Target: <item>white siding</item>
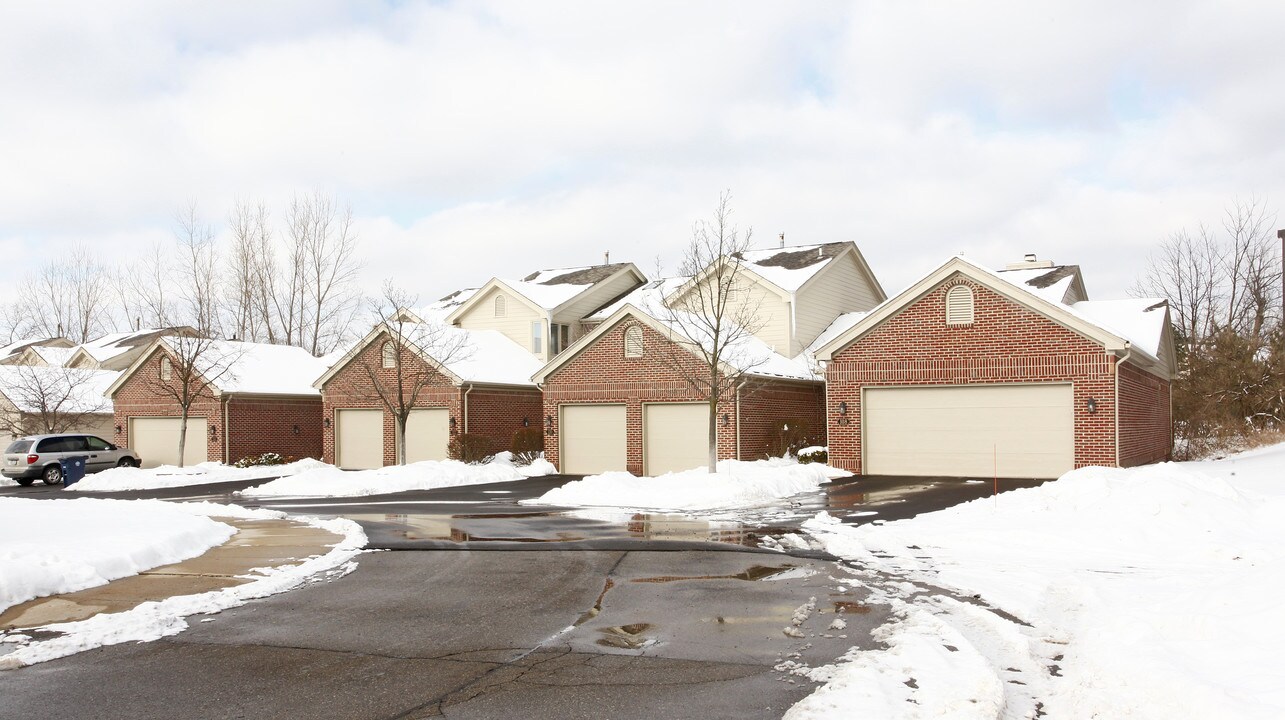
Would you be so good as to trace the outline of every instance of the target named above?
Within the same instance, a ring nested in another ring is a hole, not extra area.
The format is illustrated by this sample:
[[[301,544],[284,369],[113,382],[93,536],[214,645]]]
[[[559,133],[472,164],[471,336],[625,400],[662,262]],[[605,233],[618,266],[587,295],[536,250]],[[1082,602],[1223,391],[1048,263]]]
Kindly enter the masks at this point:
[[[459,326],[466,329],[493,330],[499,331],[532,353],[531,323],[544,318],[511,293],[499,288],[493,288],[475,302],[470,309],[457,319]],[[506,296],[506,311],[504,317],[494,317],[494,297],[501,292]],[[536,355],[542,359],[548,359],[545,352]],[[547,342],[547,326],[542,334]]]
[[[640,284],[636,276],[631,272],[624,272],[608,281],[603,282],[583,293],[565,308],[554,316],[553,323],[570,325],[570,342],[574,342],[585,333],[580,320],[613,300],[618,298]]]
[[[825,268],[806,286],[797,295],[795,345],[788,354],[792,356],[800,352],[810,344],[841,314],[869,310],[879,303],[878,294],[869,282],[852,254],[846,254],[840,261]]]

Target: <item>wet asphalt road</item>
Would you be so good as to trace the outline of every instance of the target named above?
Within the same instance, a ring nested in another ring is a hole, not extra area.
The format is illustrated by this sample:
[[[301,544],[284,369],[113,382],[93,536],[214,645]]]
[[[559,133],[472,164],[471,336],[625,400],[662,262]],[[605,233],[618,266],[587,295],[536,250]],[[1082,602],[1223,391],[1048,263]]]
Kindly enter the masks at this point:
[[[318,583],[204,618],[192,617],[189,631],[152,643],[111,646],[0,675],[0,718],[408,718],[431,717],[490,718],[777,717],[816,686],[774,667],[786,659],[814,665],[829,663],[855,645],[869,646],[869,631],[887,620],[886,608],[865,604],[866,591],[843,566],[815,553],[786,555],[757,548],[762,535],[780,535],[822,509],[854,523],[901,518],[991,494],[990,482],[869,478],[832,484],[821,492],[767,509],[708,520],[661,513],[614,513],[517,504],[569,479],[555,476],[501,484],[348,499],[283,499],[255,503],[229,494],[251,483],[94,495],[236,502],[301,514],[350,517],[364,525],[374,552],[360,556],[356,571],[335,581]],[[803,639],[782,633],[795,609],[816,597],[818,610],[802,625]],[[4,488],[0,496],[66,498],[59,487]],[[827,629],[837,617],[848,625],[841,631]]]

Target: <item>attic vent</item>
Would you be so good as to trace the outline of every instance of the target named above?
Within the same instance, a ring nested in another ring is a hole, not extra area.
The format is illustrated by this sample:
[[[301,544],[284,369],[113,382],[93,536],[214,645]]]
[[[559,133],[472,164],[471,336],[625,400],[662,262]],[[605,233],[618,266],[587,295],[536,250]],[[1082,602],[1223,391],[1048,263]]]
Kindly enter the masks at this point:
[[[639,358],[643,357],[643,333],[641,327],[637,326],[631,326],[625,330],[624,345],[624,356],[627,358]]]
[[[494,317],[506,317],[506,298],[502,295],[497,295],[494,300]]]
[[[389,341],[384,343],[382,347],[382,367],[386,369],[396,368],[396,349],[393,342]]]
[[[971,325],[974,321],[974,296],[972,290],[964,285],[957,285],[949,290],[946,297],[946,325]]]
[[[172,370],[172,364],[169,358],[162,356],[160,364],[160,379],[163,381],[168,381],[172,380],[173,373]]]

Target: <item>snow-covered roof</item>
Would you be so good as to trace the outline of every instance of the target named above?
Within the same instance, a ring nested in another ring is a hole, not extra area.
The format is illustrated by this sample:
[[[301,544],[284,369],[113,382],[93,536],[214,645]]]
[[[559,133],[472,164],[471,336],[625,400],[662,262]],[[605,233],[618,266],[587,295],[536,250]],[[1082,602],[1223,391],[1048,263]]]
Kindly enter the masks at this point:
[[[42,395],[47,398],[66,396],[67,400],[57,404],[57,411],[67,413],[112,412],[112,403],[104,398],[105,391],[121,374],[115,371],[88,370],[38,366],[0,365],[0,392],[19,410],[25,412],[40,412],[39,399]]]
[[[813,341],[805,351],[805,355],[812,357],[817,350],[854,326],[870,313],[864,311],[841,314]]]
[[[666,298],[689,281],[690,277],[680,276],[681,277],[663,278],[647,282],[589,315],[586,319],[592,321],[601,321],[608,318],[621,308],[628,304],[649,312],[653,310],[664,306]]]
[[[1084,301],[1076,303],[1071,307],[1075,313],[1130,341],[1132,347],[1140,349],[1158,359],[1162,351],[1166,318],[1165,309],[1168,301],[1154,298],[1135,299]]]
[[[630,267],[632,263],[616,263],[605,265],[538,270],[518,280],[499,279],[507,286],[542,308],[550,311],[560,306],[624,269]]]
[[[414,310],[417,315],[425,320],[434,318],[443,319],[477,293],[480,288],[474,287],[458,290],[422,307]]]
[[[755,273],[789,293],[794,293],[825,267],[844,250],[852,245],[848,242],[829,243],[778,248],[749,250],[733,255]]]
[[[213,383],[222,393],[236,393],[319,396],[319,391],[310,383],[329,368],[325,360],[315,357],[305,350],[294,346],[234,341],[204,340],[191,340],[208,344],[196,365],[207,378],[217,376]],[[189,341],[166,337],[162,341],[173,349],[176,343]]]
[[[72,343],[64,338],[50,338],[39,337],[35,338],[28,338],[15,341],[6,345],[0,346],[0,360],[17,354],[29,347],[36,346],[49,346],[72,347]]]
[[[182,327],[174,328],[155,328],[119,333],[112,333],[82,344],[78,348],[84,350],[89,356],[100,363],[106,361],[137,348],[150,345],[157,337],[195,332],[190,328]]]
[[[997,275],[1018,286],[1051,302],[1066,304],[1067,294],[1080,276],[1079,265],[1056,265],[1050,267],[1016,268],[995,271]]]
[[[531,377],[543,364],[532,354],[502,333],[492,330],[468,330],[447,326],[446,333],[459,336],[463,351],[459,358],[446,363],[446,368],[464,382],[509,385],[531,385]]]
[[[66,364],[76,352],[76,348],[73,347],[69,348],[45,346],[37,346],[39,345],[28,348],[51,366],[65,366]]]

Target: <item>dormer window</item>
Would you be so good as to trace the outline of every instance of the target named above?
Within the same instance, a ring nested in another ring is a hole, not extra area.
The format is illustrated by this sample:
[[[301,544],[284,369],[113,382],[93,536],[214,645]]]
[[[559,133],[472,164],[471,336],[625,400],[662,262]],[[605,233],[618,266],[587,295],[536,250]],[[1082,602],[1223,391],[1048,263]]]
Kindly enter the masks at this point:
[[[956,285],[947,292],[946,299],[946,325],[951,326],[971,325],[974,321],[974,294],[971,288],[965,285]]]
[[[494,317],[506,317],[506,298],[502,295],[497,295],[494,300]]]
[[[396,350],[393,342],[389,341],[384,343],[382,347],[382,368],[389,369],[395,368],[396,364]]]

